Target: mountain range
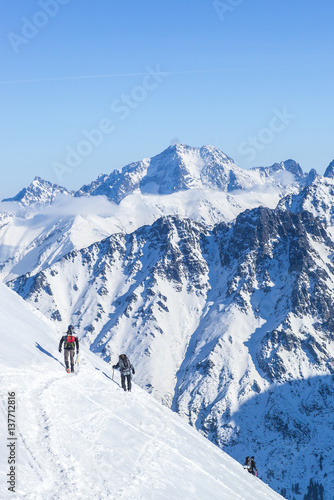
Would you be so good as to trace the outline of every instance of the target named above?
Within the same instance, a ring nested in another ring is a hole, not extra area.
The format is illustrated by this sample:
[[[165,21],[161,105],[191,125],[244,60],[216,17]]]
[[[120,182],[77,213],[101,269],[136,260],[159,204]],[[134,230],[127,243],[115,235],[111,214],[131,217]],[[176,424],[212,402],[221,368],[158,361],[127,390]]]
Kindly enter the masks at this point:
[[[0,229],[2,279],[11,288],[54,322],[60,333],[70,323],[74,324],[83,344],[112,365],[121,351],[127,352],[136,368],[136,380],[139,385],[177,413],[210,440],[240,462],[249,454],[255,454],[261,475],[277,492],[290,499],[331,498],[334,480],[331,459],[334,431],[331,419],[334,404],[332,382],[334,368],[332,339],[334,303],[333,161],[322,177],[313,170],[306,175],[295,161],[289,160],[266,167],[257,167],[246,171],[236,166],[228,156],[211,146],[196,148],[177,144],[151,159],[133,163],[73,192],[38,179],[15,197],[3,202]]]

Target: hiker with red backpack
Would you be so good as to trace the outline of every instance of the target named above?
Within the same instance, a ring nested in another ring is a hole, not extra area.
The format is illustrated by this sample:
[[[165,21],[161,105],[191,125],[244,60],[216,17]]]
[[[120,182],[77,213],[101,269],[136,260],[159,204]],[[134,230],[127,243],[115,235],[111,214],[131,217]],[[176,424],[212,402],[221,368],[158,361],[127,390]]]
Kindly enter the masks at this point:
[[[126,390],[131,391],[131,371],[133,375],[134,373],[135,375],[135,370],[129,359],[125,354],[121,354],[119,357],[119,362],[115,365],[113,365],[113,369],[119,369],[121,374],[121,382],[122,388],[123,388],[125,392]],[[126,381],[127,383],[127,390],[126,387]]]
[[[62,349],[62,345],[64,342],[64,357],[65,365],[67,373],[74,372],[74,368],[75,348],[78,356],[79,350],[79,342],[77,336],[75,336],[73,326],[70,324],[66,333],[61,339],[59,345],[59,352],[61,353]],[[71,369],[70,371],[69,364],[69,357],[70,359]]]

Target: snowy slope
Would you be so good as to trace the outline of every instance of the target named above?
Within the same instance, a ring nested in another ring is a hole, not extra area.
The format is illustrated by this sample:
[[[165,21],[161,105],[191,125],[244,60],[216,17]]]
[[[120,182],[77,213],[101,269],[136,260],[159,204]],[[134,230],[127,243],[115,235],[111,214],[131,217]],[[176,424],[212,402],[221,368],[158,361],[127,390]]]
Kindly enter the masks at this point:
[[[294,214],[260,209],[240,215],[229,230],[223,224],[215,230],[220,248],[218,266],[210,274],[216,281],[207,297],[207,310],[193,335],[179,373],[173,408],[213,441],[240,461],[246,443],[267,466],[266,477],[271,479],[273,487],[290,499],[318,498],[331,499],[334,486],[332,463],[332,449],[334,442],[332,419],[334,408],[333,375],[333,325],[334,303],[333,244],[323,226],[307,212]]]
[[[81,352],[80,368],[73,376],[64,372],[61,356],[56,352],[59,335],[50,323],[33,310],[12,292],[0,285],[0,359],[1,401],[0,450],[1,498],[25,498],[33,500],[93,499],[160,499],[201,500],[205,498],[232,500],[277,499],[281,497],[258,479],[251,476],[236,462],[213,445],[166,408],[161,406],[135,385],[132,393],[124,393],[118,385],[118,376],[112,381],[110,367],[83,348]],[[8,439],[7,422],[8,392],[15,393],[15,442],[13,446],[13,436]],[[15,493],[7,491],[6,476],[9,472],[8,456],[10,450],[5,443],[12,445],[15,471]]]

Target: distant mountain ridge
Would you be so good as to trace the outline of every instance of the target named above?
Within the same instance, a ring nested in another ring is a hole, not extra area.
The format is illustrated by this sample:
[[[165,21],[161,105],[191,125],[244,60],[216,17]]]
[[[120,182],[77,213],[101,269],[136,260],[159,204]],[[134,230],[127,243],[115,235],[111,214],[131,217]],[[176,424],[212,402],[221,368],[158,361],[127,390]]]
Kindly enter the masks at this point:
[[[177,144],[168,148],[157,156],[127,165],[122,170],[112,172],[108,178],[101,177],[101,183],[96,188],[96,183],[84,187],[76,193],[77,197],[83,194],[97,195],[102,193],[118,204],[125,196],[138,190],[144,194],[152,194],[167,195],[187,189],[216,189],[230,191],[241,187],[237,180],[243,176],[246,180],[250,176],[234,164],[233,160],[217,149],[209,146],[194,148],[185,145]]]
[[[109,174],[101,174],[97,179],[75,191],[70,191],[62,187],[36,177],[31,185],[23,189],[14,198],[7,198],[2,201],[17,201],[26,205],[33,203],[51,203],[57,195],[64,194],[77,197],[103,195],[115,203],[119,203],[127,196],[137,192],[143,194],[168,195],[178,192],[191,189],[206,189],[222,191],[228,193],[238,190],[258,189],[269,184],[274,186],[290,184],[301,182],[307,177],[298,163],[293,160],[289,160],[277,163],[269,167],[257,167],[247,170],[240,168],[225,154],[213,146],[193,147],[181,144],[175,144],[156,156],[132,163],[119,170],[115,170]],[[284,172],[292,175],[284,177]]]

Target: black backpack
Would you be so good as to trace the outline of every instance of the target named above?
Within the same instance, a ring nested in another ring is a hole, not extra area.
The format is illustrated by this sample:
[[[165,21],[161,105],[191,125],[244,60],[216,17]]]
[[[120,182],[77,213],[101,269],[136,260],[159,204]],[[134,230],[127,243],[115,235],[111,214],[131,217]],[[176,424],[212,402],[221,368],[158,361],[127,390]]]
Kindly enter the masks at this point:
[[[130,362],[126,355],[124,354],[125,355],[121,355],[120,358],[119,363],[120,361],[120,367],[121,371],[131,370],[130,369]]]

